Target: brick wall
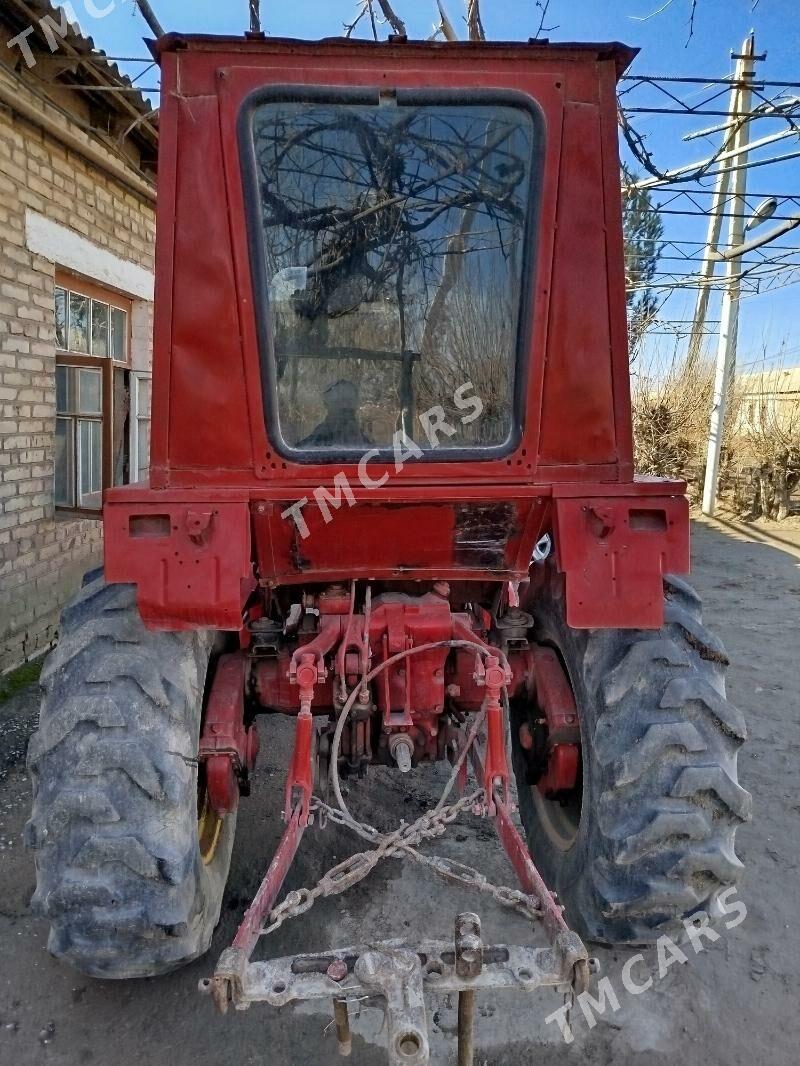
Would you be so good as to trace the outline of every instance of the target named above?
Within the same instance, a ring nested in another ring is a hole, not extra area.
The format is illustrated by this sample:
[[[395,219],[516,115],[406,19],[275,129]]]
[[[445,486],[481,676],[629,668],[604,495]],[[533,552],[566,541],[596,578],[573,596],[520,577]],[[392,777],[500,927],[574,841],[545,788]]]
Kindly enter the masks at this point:
[[[150,271],[153,267],[154,218],[152,205],[48,135],[0,106],[0,672],[35,655],[54,641],[60,608],[80,584],[81,575],[101,560],[101,529],[99,521],[55,513],[53,498],[55,387],[54,274],[59,263],[30,252],[26,236],[26,210],[31,210],[64,226],[117,257]],[[141,305],[134,314],[135,362],[141,370],[150,350],[150,306]]]

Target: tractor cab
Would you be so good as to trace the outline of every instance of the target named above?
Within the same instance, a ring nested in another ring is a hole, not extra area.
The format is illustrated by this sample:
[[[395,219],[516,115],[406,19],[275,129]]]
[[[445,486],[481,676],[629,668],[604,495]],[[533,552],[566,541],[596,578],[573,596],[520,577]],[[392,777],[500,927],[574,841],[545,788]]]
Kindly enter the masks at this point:
[[[164,85],[160,168],[152,452],[149,485],[112,489],[105,500],[106,569],[113,580],[136,583],[142,615],[153,626],[239,628],[254,582],[273,587],[356,578],[378,581],[527,581],[536,545],[549,537],[566,578],[568,618],[575,626],[660,625],[662,571],[688,567],[688,517],[683,484],[633,478],[615,86],[635,52],[619,44],[583,45],[251,40],[168,36],[157,43]]]

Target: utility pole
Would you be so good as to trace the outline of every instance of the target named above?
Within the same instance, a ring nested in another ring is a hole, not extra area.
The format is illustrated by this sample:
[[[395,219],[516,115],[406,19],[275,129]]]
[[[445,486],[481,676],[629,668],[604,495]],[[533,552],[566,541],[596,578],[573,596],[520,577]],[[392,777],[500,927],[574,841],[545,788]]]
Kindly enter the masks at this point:
[[[724,205],[727,197],[731,173],[731,161],[724,161],[716,177],[710,213],[704,256],[698,279],[699,285],[689,344],[687,363],[691,366],[696,362],[701,352],[711,288],[711,281],[718,261],[714,255],[718,248],[722,225]],[[740,87],[735,81],[730,92],[729,112],[736,115],[740,110]],[[726,124],[724,128],[726,144],[734,127]]]
[[[704,514],[713,516],[716,506],[720,458],[727,397],[735,366],[737,343],[739,306],[741,285],[741,256],[734,256],[726,260],[712,409],[711,413],[702,508]],[[731,123],[740,122],[735,128],[733,147],[737,164],[746,164],[749,135],[749,118],[735,119],[733,114],[750,115],[752,88],[756,62],[754,33],[744,41],[740,55],[736,56],[735,83],[739,86],[738,93],[731,93]],[[746,206],[745,201],[747,167],[738,165],[730,176],[731,190],[731,213],[728,235],[728,244],[731,252],[743,243]]]

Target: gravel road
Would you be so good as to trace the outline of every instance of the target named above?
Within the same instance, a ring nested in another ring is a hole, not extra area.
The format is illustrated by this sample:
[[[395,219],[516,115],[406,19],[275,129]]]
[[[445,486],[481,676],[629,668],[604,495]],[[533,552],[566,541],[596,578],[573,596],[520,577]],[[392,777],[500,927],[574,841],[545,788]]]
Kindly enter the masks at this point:
[[[685,945],[689,957],[659,978],[655,951],[647,951],[634,972],[640,984],[651,970],[653,986],[636,996],[625,990],[621,972],[632,951],[597,951],[619,999],[620,1010],[608,1010],[591,1029],[579,1013],[574,1019],[575,1042],[567,1048],[556,1024],[543,1021],[561,1002],[555,994],[483,994],[478,1001],[476,1066],[567,1063],[711,1066],[792,1066],[797,1062],[800,1033],[793,974],[800,949],[798,870],[800,807],[797,772],[800,749],[800,534],[756,542],[738,531],[711,524],[694,525],[694,582],[705,599],[707,620],[721,634],[732,660],[728,692],[747,717],[751,737],[740,758],[740,780],[754,794],[754,820],[738,832],[738,852],[747,867],[739,895],[747,905],[747,918],[698,955]],[[306,1007],[275,1012],[265,1006],[219,1018],[195,990],[231,937],[276,844],[280,826],[276,818],[290,736],[285,724],[262,732],[262,756],[251,799],[243,805],[222,921],[208,957],[164,979],[108,984],[85,978],[52,959],[45,950],[46,925],[30,916],[28,903],[34,887],[33,863],[20,842],[30,800],[23,748],[36,720],[37,694],[29,690],[0,705],[0,1061],[25,1066],[132,1063],[142,1066],[197,1066],[225,1063],[301,1066],[338,1061],[328,1013]],[[391,861],[343,897],[319,902],[308,914],[278,931],[263,948],[274,956],[404,933],[412,940],[451,934],[454,913],[463,908],[482,912],[486,940],[520,942],[531,936],[521,920],[466,892],[448,889],[417,867]],[[406,778],[378,771],[351,793],[354,809],[388,825],[417,816],[443,786],[444,770],[427,770]],[[509,884],[514,880],[489,826],[469,816],[436,849],[481,867],[493,881]],[[327,868],[357,848],[350,835],[330,825],[324,832],[309,831],[289,880],[290,888],[314,883]],[[381,1012],[365,1008],[354,1024],[353,1063],[363,1066],[386,1063]],[[434,1063],[454,1064],[455,1001],[444,995],[429,1001]]]

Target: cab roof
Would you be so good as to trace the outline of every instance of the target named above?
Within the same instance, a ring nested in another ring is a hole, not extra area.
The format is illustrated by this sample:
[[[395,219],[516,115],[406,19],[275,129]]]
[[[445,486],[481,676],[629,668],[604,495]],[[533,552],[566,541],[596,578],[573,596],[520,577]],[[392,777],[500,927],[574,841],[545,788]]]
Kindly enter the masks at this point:
[[[239,36],[169,33],[155,41],[146,42],[156,60],[166,53],[180,51],[242,53],[310,52],[353,53],[378,50],[384,53],[477,53],[507,54],[509,58],[552,57],[556,55],[565,59],[602,61],[613,60],[618,78],[622,76],[638,53],[638,49],[616,41],[599,43],[567,42],[551,42],[546,39],[531,39],[527,41],[461,41],[453,42],[416,40],[394,37],[377,42],[353,38],[333,37],[311,40],[250,34]]]

